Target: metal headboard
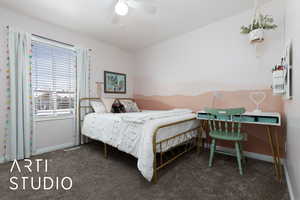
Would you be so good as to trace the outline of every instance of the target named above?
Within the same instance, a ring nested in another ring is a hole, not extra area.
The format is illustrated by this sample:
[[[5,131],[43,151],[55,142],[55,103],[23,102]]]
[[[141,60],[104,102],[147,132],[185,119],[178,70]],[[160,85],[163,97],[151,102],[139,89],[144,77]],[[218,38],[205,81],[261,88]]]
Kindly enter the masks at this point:
[[[97,97],[92,97],[90,98],[80,98],[79,103],[78,109],[79,121],[79,144],[81,144],[81,135],[82,137],[81,131],[83,119],[81,119],[82,117],[82,109],[86,109],[85,110],[86,113],[90,113],[89,111],[93,109],[92,108],[92,107],[90,103],[92,101],[102,101],[101,98]],[[115,98],[115,102],[117,100],[130,100],[134,102],[136,101],[132,98]],[[88,102],[88,104],[83,105],[83,102]],[[86,110],[90,110],[88,111]]]

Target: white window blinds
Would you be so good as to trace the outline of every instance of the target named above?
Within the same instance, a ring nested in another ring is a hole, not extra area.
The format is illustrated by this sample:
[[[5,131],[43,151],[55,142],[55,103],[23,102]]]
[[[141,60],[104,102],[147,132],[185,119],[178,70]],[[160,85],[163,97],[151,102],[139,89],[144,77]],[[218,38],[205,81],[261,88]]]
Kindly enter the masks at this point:
[[[75,68],[76,56],[74,51],[70,49],[48,44],[38,41],[32,41],[32,85],[34,96],[34,100],[35,114],[39,116],[54,116],[62,114],[72,114],[74,111],[75,89],[76,80],[75,75],[76,70]]]

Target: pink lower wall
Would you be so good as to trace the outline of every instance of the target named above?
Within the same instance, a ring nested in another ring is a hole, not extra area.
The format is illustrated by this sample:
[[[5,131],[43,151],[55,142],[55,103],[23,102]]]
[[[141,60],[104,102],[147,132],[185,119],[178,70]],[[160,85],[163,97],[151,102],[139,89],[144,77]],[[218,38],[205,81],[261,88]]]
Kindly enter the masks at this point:
[[[207,93],[196,95],[198,96],[183,96],[179,95],[169,96],[154,96],[134,95],[135,99],[137,103],[141,109],[158,110],[178,108],[189,108],[195,111],[203,110],[204,107],[209,107],[213,106],[214,96],[215,92],[207,92]],[[266,126],[248,125],[243,125],[243,130],[248,133],[248,139],[244,145],[245,150],[251,152],[269,155],[271,155],[271,152],[267,137]],[[219,97],[215,99],[215,107],[220,108],[241,107],[245,107],[247,111],[253,111],[256,107],[254,103],[253,104],[249,98],[249,93],[254,91],[247,90],[242,90],[238,91],[218,91],[218,95]],[[268,89],[264,90],[260,90],[266,93],[266,97],[265,101],[261,105],[261,109],[265,112],[280,112],[283,116],[283,102],[281,97],[275,96],[272,95],[272,91]],[[274,130],[278,132],[281,152],[281,156],[283,156],[284,139],[285,138],[283,128],[274,128]],[[228,147],[232,147],[232,143],[218,143],[220,145]]]

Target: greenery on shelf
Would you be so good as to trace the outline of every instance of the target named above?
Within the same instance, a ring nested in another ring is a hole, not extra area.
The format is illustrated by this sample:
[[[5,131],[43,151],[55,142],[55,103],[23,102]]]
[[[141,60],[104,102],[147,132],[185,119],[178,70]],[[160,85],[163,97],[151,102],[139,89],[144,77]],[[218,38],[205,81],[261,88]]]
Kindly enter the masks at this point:
[[[252,31],[256,29],[261,29],[270,30],[274,29],[273,30],[277,28],[277,26],[275,23],[274,25],[274,21],[273,17],[268,15],[264,15],[260,14],[259,16],[259,20],[255,19],[254,21],[253,19],[253,23],[247,26],[242,26],[241,29],[241,33],[244,34],[248,34]]]

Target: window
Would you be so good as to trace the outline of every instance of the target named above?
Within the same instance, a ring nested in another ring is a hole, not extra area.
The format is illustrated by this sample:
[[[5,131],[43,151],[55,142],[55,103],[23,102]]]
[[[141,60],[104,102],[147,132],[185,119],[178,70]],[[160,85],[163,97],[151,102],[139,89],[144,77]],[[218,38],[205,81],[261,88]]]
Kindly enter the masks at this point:
[[[34,40],[32,43],[32,84],[34,100],[34,112],[36,116],[47,116],[70,115],[74,114],[74,108],[76,76],[75,66],[76,58],[74,50],[54,45],[44,42]]]

